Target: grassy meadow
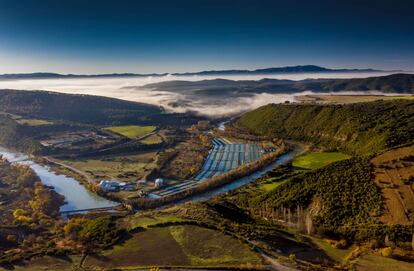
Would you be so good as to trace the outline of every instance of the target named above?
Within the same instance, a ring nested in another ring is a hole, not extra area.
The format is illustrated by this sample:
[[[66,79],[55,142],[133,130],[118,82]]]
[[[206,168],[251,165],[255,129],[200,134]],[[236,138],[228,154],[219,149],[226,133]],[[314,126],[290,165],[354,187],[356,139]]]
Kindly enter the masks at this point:
[[[144,135],[152,132],[157,128],[154,126],[146,126],[132,125],[128,125],[126,126],[116,126],[106,127],[105,129],[119,134],[132,139],[143,136]]]
[[[140,142],[147,145],[158,144],[163,142],[163,139],[158,134],[154,134],[149,136],[144,138],[145,139],[140,140]]]
[[[316,169],[321,168],[331,163],[342,160],[350,158],[351,156],[343,153],[337,152],[314,152],[312,153],[308,153],[300,156],[294,159],[293,163],[293,166],[308,169]]]

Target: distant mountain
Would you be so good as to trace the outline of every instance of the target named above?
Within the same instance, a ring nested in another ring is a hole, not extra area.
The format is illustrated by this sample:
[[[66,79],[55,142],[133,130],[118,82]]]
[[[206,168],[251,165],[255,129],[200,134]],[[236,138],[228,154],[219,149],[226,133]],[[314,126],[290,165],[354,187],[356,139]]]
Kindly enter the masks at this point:
[[[5,79],[9,80],[18,79],[55,79],[86,78],[95,78],[118,77],[138,77],[159,76],[164,76],[168,74],[146,74],[124,73],[102,74],[89,75],[73,74],[61,74],[55,73],[39,72],[36,73],[32,73],[4,74],[0,74],[0,79]]]
[[[275,67],[270,68],[251,70],[215,70],[195,72],[174,73],[170,74],[176,76],[211,75],[245,75],[266,74],[289,73],[300,73],[323,72],[377,72],[382,70],[366,69],[331,69],[313,65],[301,65],[297,66]],[[127,73],[98,74],[93,75],[71,74],[63,74],[44,72],[39,72],[35,73],[28,73],[6,74],[0,74],[0,79],[43,79],[76,78],[90,78],[113,77],[149,77],[147,76],[159,77],[168,75],[168,73],[155,73],[149,74]]]
[[[225,95],[229,93],[259,93],[263,92],[272,93],[291,93],[304,91],[325,92],[354,91],[381,91],[385,93],[389,93],[393,92],[400,93],[414,94],[414,74],[394,74],[385,76],[372,77],[357,79],[308,79],[299,81],[270,79],[264,79],[255,81],[251,80],[238,80],[240,81],[219,79],[195,81],[170,81],[146,85],[143,87],[164,91],[187,92],[193,92],[199,94],[212,95],[218,93]]]
[[[295,66],[277,67],[261,69],[251,70],[216,70],[196,72],[180,73],[176,73],[172,75],[176,75],[181,76],[186,75],[249,75],[264,74],[287,73],[300,73],[323,72],[370,72],[379,71],[381,70],[367,69],[331,69],[318,66],[314,65],[298,65],[300,66]]]

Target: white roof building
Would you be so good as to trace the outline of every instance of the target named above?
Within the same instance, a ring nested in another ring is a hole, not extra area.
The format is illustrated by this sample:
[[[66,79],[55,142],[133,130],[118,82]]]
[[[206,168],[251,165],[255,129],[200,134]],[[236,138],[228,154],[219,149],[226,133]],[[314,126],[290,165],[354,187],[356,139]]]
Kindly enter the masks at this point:
[[[157,178],[155,181],[155,187],[158,188],[162,187],[165,183],[165,179],[161,178]]]

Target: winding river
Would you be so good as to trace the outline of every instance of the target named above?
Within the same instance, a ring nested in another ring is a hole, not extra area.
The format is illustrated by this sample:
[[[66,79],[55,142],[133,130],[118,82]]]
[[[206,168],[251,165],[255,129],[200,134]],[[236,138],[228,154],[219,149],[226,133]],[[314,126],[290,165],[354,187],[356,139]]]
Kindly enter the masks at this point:
[[[283,154],[279,157],[273,162],[266,167],[248,176],[244,177],[225,185],[202,194],[192,196],[181,201],[179,203],[190,201],[202,201],[210,199],[216,196],[236,189],[262,176],[271,170],[275,167],[286,163],[304,152],[304,148],[300,145],[296,145],[293,149]]]
[[[78,210],[112,207],[119,205],[119,203],[111,201],[97,195],[89,190],[79,183],[76,179],[55,173],[47,166],[41,165],[31,161],[27,155],[11,151],[0,147],[0,155],[2,155],[13,163],[26,164],[38,175],[42,183],[49,186],[53,186],[55,191],[65,197],[65,204],[60,207],[60,212],[75,212]]]
[[[27,164],[38,175],[42,183],[49,186],[53,186],[55,191],[65,197],[65,204],[61,206],[60,211],[63,212],[74,212],[87,209],[114,207],[120,204],[119,203],[108,200],[93,193],[83,186],[74,178],[58,174],[52,171],[49,166],[38,164],[30,160],[27,155],[11,151],[0,147],[0,155],[2,155],[12,163]],[[210,199],[218,195],[234,190],[264,175],[275,167],[286,163],[299,154],[303,153],[304,149],[299,145],[295,145],[294,149],[282,155],[275,161],[266,167],[250,175],[223,186],[201,194],[190,197],[178,202],[179,203],[190,201],[201,201]]]

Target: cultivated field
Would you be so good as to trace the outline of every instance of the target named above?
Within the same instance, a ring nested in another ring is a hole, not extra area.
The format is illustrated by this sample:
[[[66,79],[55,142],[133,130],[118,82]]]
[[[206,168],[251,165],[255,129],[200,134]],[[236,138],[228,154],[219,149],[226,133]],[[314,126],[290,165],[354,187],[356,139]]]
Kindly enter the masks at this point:
[[[205,161],[202,168],[198,174],[188,180],[175,185],[169,186],[153,193],[159,196],[167,196],[172,195],[192,187],[207,179],[224,173],[241,166],[260,159],[262,156],[262,147],[255,144],[234,144],[224,139],[213,139],[212,143],[213,147]]]
[[[9,117],[14,120],[19,124],[22,125],[34,126],[49,125],[54,123],[52,122],[47,120],[39,119],[30,119],[24,118],[21,116],[9,113],[3,112],[0,111],[0,115],[4,115]]]
[[[144,135],[152,132],[157,128],[154,126],[143,126],[133,125],[130,125],[126,126],[115,126],[104,128],[107,130],[120,134],[124,136],[132,139],[143,136]]]
[[[84,264],[85,267],[94,268],[130,268],[142,266],[235,266],[248,263],[256,264],[260,263],[259,257],[238,240],[213,230],[191,225],[181,225],[179,226],[158,227],[148,229],[142,232],[133,234],[130,238],[121,244],[116,246],[112,249],[104,251],[96,256],[88,256]]]
[[[114,179],[126,181],[130,181],[133,178],[142,178],[156,167],[156,162],[157,152],[153,151],[154,152],[145,152],[133,155],[114,156],[102,157],[91,159],[65,160],[64,163],[87,173],[98,180],[103,179]]]
[[[151,134],[153,135],[148,136],[139,141],[140,143],[149,145],[162,143],[163,141],[162,137],[160,135],[156,134]]]
[[[382,193],[385,201],[385,209],[381,219],[382,222],[392,225],[395,224],[411,224],[414,220],[414,196],[413,189],[414,183],[413,179],[414,173],[414,146],[410,146],[388,151],[374,158],[371,161],[374,166],[375,183],[380,187]]]
[[[315,152],[313,153],[308,153],[300,156],[294,159],[293,163],[293,166],[308,169],[317,169],[325,166],[331,163],[342,160],[350,158],[351,156],[342,153],[336,152]]]

